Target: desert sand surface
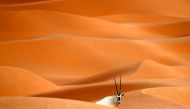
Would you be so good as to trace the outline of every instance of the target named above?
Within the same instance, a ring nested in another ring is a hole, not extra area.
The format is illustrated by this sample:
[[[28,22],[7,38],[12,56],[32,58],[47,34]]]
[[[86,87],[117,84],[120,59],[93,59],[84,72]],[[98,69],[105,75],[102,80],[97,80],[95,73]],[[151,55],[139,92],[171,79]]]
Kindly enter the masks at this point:
[[[1,0],[0,3],[0,109],[96,109],[107,109],[112,108],[94,103],[108,96],[112,96],[115,92],[114,76],[118,82],[121,74],[122,85],[121,84],[124,95],[120,104],[115,107],[120,109],[190,109],[190,1],[186,0],[174,0],[172,1],[160,0],[68,0]]]

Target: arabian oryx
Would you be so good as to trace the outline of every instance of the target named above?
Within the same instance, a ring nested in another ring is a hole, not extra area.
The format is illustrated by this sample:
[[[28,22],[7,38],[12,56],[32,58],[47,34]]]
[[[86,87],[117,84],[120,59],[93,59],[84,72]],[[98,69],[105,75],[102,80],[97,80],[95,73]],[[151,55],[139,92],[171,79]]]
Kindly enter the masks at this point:
[[[114,96],[108,96],[99,101],[96,102],[96,104],[99,104],[111,107],[115,107],[120,104],[121,100],[122,100],[122,96],[124,96],[123,92],[122,94],[121,80],[121,75],[120,78],[120,86],[119,84],[120,88],[118,93],[118,88],[117,83],[115,78],[114,76],[115,87],[116,93],[115,91]]]

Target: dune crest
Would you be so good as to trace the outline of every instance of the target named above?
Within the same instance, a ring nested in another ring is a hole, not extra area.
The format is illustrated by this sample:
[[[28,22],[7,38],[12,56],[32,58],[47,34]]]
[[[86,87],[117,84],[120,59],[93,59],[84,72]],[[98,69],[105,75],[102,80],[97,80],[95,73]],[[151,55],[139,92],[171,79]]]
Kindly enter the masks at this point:
[[[0,84],[1,84],[0,89],[0,96],[23,96],[40,93],[50,91],[59,89],[60,87],[52,83],[47,80],[46,80],[35,74],[34,73],[24,69],[15,67],[7,66],[0,66],[0,75],[1,79]]]
[[[40,2],[33,3],[29,3],[11,4],[4,4],[0,5],[0,10],[33,10],[31,9],[38,10],[48,10],[65,12],[70,13],[78,14],[86,16],[100,16],[113,14],[130,13],[138,13],[157,14],[175,16],[185,17],[189,18],[190,16],[189,1],[185,0],[175,0],[171,5],[170,1],[160,0],[153,1],[151,0],[143,0],[139,2],[138,0],[116,0],[118,1],[112,0],[104,0],[102,3],[102,0],[95,0],[97,1],[89,0],[53,0],[49,1]]]

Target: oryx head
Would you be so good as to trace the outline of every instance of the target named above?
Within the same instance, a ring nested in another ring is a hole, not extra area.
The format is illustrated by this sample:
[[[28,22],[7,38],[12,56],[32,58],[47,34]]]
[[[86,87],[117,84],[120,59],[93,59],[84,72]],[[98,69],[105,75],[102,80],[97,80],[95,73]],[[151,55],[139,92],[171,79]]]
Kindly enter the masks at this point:
[[[123,96],[125,95],[122,93],[121,80],[121,74],[120,76],[120,86],[119,84],[120,88],[118,92],[118,90],[117,83],[114,75],[114,78],[116,91],[114,94],[116,101],[117,104],[120,104],[122,97]]]

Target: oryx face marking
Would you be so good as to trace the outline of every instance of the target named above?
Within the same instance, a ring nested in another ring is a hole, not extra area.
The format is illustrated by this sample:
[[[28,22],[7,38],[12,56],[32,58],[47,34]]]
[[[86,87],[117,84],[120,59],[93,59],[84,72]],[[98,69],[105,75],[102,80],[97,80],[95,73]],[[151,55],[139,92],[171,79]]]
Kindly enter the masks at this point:
[[[122,97],[123,96],[125,95],[123,94],[119,94],[121,95],[115,95],[116,99],[116,101],[119,105],[121,103]]]

